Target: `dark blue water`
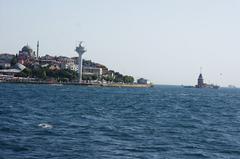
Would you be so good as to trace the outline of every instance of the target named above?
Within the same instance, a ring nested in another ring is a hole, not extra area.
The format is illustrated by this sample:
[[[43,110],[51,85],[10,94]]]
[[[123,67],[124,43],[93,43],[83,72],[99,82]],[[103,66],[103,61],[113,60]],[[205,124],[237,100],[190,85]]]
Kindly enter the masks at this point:
[[[105,88],[94,88],[75,86],[26,85],[16,84],[0,84],[0,159],[12,159],[17,158],[22,159],[55,158],[53,159],[87,158],[91,159],[96,158],[110,159],[121,158],[138,158],[142,159],[149,158],[181,158],[186,159],[191,158],[240,158],[240,89],[222,89],[218,90],[198,89],[186,89],[178,87],[160,86],[149,89]]]

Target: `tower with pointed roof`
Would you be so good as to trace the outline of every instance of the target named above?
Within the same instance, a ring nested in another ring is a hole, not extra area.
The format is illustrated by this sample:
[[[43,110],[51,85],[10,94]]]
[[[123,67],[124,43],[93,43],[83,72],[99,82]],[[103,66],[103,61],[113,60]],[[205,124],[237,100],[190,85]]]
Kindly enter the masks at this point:
[[[201,72],[198,78],[198,86],[197,84],[198,88],[203,88],[204,86],[204,82],[203,77]]]

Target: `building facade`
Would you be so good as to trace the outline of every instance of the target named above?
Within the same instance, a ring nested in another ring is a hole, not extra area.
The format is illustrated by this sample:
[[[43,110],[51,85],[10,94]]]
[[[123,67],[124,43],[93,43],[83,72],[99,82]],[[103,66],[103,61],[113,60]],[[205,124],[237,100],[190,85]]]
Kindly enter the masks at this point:
[[[92,67],[83,67],[83,75],[95,75],[93,76],[101,77],[102,75],[102,68]]]
[[[27,63],[36,58],[35,55],[35,53],[31,47],[27,45],[25,45],[19,52],[18,59],[18,63],[24,64]]]
[[[150,83],[147,79],[141,78],[137,80],[137,83],[140,84],[150,84]]]

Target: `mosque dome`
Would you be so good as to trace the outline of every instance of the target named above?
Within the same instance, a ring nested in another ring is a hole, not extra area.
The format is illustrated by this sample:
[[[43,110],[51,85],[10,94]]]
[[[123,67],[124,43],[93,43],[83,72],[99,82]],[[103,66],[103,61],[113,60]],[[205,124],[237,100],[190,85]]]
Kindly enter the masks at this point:
[[[29,53],[33,51],[31,47],[27,45],[25,45],[22,49],[23,52],[29,52]]]

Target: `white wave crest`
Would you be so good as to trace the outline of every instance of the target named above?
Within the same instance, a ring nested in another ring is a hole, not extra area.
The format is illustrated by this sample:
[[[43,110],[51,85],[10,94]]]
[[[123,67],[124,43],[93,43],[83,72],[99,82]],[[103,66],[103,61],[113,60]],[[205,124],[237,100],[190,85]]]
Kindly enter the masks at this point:
[[[49,124],[45,123],[40,123],[38,126],[42,128],[44,128],[51,129],[53,126]]]

